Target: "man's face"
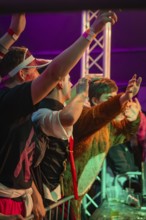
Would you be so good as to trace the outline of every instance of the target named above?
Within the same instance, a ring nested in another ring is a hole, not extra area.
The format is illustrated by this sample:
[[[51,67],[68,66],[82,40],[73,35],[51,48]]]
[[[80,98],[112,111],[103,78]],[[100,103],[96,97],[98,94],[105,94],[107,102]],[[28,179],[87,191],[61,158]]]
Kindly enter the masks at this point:
[[[104,93],[100,96],[99,103],[100,103],[104,102],[117,95],[117,92],[114,92],[110,93]]]
[[[25,75],[25,80],[24,81],[26,82],[31,81],[35,79],[40,75],[37,69],[35,68],[31,68],[29,69],[25,69],[24,73]]]
[[[62,86],[63,84],[62,92],[63,96],[64,96],[66,102],[69,98],[70,100],[71,94],[71,90],[72,84],[70,80],[70,76],[68,74],[63,81]]]

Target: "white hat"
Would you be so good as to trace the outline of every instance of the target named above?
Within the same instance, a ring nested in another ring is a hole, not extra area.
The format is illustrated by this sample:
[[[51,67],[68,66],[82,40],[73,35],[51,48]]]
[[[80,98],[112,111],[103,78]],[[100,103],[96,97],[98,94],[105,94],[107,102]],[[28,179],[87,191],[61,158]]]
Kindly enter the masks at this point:
[[[53,60],[40,59],[36,58],[32,55],[28,49],[26,49],[26,51],[24,55],[24,59],[21,63],[11,70],[8,74],[9,77],[11,77],[15,76],[18,72],[20,70],[26,68],[36,68],[38,69],[46,66]]]

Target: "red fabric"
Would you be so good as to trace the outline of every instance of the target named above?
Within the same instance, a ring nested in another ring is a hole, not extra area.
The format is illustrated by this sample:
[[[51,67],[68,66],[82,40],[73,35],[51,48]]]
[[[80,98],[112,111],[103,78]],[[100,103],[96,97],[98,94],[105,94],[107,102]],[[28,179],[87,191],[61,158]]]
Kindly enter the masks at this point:
[[[86,38],[89,36],[90,29],[89,29],[85,31],[82,35],[85,39]]]
[[[73,211],[70,206],[69,212],[68,214],[68,210],[69,206],[68,208],[68,202],[65,202],[64,211],[64,220],[68,220],[66,219],[72,220],[76,220],[75,216],[74,215]],[[62,205],[59,206],[59,208],[62,216]],[[69,215],[69,213],[70,213],[70,214]]]
[[[73,183],[74,196],[76,200],[78,199],[78,195],[77,180],[76,170],[75,166],[73,152],[74,142],[73,137],[70,137],[69,142],[69,153],[70,151],[69,155],[71,168]]]
[[[0,51],[0,58],[3,58],[5,54]]]
[[[25,216],[25,205],[23,201],[17,202],[19,201],[15,201],[9,198],[0,198],[0,213],[7,215],[16,215],[18,214],[23,216],[24,218]]]
[[[13,36],[15,33],[10,27],[7,32],[8,32],[9,35]]]
[[[7,32],[8,32],[8,33],[13,39],[14,40],[16,41],[17,40],[19,36],[10,28],[9,28]]]

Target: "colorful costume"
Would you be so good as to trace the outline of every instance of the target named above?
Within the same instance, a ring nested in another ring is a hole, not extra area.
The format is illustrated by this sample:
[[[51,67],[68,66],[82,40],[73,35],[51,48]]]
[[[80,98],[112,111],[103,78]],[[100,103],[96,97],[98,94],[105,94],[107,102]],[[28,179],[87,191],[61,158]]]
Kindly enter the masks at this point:
[[[126,120],[121,121],[120,123],[116,121],[112,120],[122,111],[121,105],[119,99],[121,95],[119,94],[108,101],[96,106],[90,107],[84,107],[83,111],[80,117],[74,127],[74,141],[75,139],[74,153],[78,182],[78,192],[80,197],[84,196],[88,191],[92,185],[100,171],[104,160],[110,146],[115,145],[121,143],[125,140],[130,138],[130,134],[135,133],[137,129],[139,122],[139,118],[133,122],[129,122]],[[65,173],[65,195],[72,195],[72,185],[70,169],[69,164]],[[77,201],[76,208],[74,206],[74,212],[78,213],[79,209],[79,205]],[[77,214],[76,219],[80,219],[79,214]]]

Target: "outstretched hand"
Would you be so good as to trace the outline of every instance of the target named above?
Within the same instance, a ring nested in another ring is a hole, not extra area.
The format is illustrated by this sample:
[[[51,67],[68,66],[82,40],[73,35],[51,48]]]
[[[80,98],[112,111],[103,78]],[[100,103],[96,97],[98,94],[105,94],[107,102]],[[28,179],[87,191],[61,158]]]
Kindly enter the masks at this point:
[[[138,94],[142,80],[142,78],[140,77],[137,78],[137,76],[135,73],[132,78],[129,80],[128,85],[126,89],[125,94],[129,100],[133,100],[131,99]]]
[[[83,94],[87,99],[88,95],[89,83],[89,80],[86,78],[83,78],[79,79],[79,80],[76,86],[76,94]]]
[[[116,23],[118,19],[117,20],[117,15],[112,11],[100,11],[99,10],[98,15],[96,19],[91,26],[90,29],[96,34],[100,33],[103,29],[105,25],[107,22],[111,22],[112,25]]]
[[[140,111],[141,111],[141,106],[137,98],[136,97],[134,101],[129,101],[126,105],[124,112],[124,114],[127,120],[131,122],[136,120],[138,116]]]
[[[20,14],[13,14],[11,20],[10,27],[15,33],[16,34],[19,36],[24,30],[26,26],[26,18],[24,13]]]
[[[33,205],[33,213],[35,217],[35,220],[41,220],[44,216],[45,218],[46,211],[45,210],[41,196],[38,195],[38,196]]]

